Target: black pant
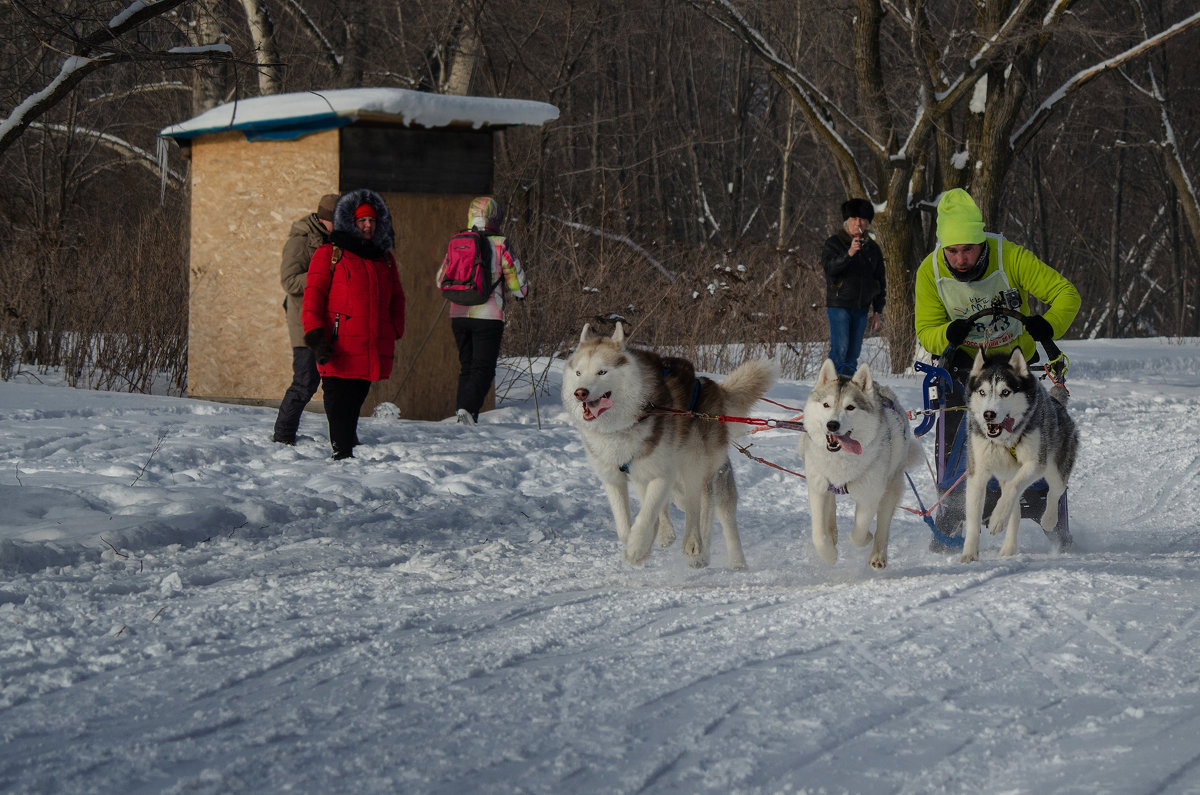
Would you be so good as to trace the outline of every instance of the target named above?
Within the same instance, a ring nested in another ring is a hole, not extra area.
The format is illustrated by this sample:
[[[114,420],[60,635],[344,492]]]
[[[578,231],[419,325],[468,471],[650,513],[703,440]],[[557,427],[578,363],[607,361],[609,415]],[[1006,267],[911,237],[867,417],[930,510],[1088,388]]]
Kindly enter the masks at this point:
[[[459,353],[460,370],[456,399],[456,409],[466,409],[476,420],[493,382],[505,323],[499,320],[464,318],[452,318],[451,325]]]
[[[348,379],[329,376],[322,379],[325,411],[329,427],[330,442],[336,459],[351,457],[354,446],[358,444],[357,427],[360,411],[369,391],[371,382],[361,379]]]
[[[320,385],[320,378],[317,368],[313,351],[307,347],[294,347],[293,352],[293,380],[282,399],[274,428],[274,441],[290,444],[294,444],[302,413]]]

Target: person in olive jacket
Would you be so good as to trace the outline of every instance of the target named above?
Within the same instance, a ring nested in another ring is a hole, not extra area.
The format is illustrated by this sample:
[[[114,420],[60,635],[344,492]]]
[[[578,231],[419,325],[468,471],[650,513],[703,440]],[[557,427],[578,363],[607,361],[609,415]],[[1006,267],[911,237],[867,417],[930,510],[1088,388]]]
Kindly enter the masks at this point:
[[[352,457],[357,440],[358,417],[372,382],[386,380],[392,372],[396,341],[404,335],[405,299],[392,249],[395,239],[388,209],[379,195],[365,188],[344,193],[336,205],[330,243],[318,248],[311,261],[304,295],[302,315],[305,344],[313,350],[321,378],[334,460]]]
[[[830,357],[840,375],[853,375],[856,370],[864,336],[869,324],[872,329],[879,329],[886,296],[886,286],[883,254],[879,246],[867,233],[874,216],[874,207],[866,199],[854,198],[842,203],[843,224],[841,228],[825,241],[821,257],[827,288],[826,303],[830,334]]]
[[[308,269],[313,255],[318,248],[328,242],[332,227],[334,209],[339,198],[337,194],[325,194],[319,201],[317,211],[304,216],[293,223],[283,250],[280,271],[280,280],[286,294],[284,302],[289,338],[293,351],[293,379],[281,401],[274,428],[273,441],[294,446],[303,411],[321,384],[312,350],[305,345],[301,313]]]

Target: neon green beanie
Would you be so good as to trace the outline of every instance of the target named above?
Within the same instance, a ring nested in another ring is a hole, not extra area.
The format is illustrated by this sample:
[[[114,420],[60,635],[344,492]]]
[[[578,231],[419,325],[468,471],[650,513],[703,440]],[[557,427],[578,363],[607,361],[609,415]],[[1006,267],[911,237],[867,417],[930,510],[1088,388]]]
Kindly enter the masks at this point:
[[[983,222],[981,212],[972,198],[966,191],[956,188],[944,193],[937,206],[937,236],[943,246],[982,243],[985,239]]]

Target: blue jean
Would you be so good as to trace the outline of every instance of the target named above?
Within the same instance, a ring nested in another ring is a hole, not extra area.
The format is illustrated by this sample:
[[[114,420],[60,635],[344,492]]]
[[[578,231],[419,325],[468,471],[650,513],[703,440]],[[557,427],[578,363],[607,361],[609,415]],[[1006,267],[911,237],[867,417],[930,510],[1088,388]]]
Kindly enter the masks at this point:
[[[839,375],[852,376],[856,370],[869,315],[869,308],[855,309],[840,307],[827,307],[827,314],[830,330],[830,348],[829,357],[833,362]]]

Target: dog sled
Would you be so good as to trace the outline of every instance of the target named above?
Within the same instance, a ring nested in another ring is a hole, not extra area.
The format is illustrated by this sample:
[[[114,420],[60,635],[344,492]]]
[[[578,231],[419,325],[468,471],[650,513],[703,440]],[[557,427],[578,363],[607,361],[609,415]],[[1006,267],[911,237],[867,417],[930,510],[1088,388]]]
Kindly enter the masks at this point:
[[[933,433],[935,456],[934,475],[938,497],[936,507],[924,518],[933,535],[930,545],[931,551],[942,552],[963,548],[964,500],[967,461],[966,375],[972,365],[953,361],[957,346],[949,346],[931,364],[916,362],[913,367],[924,376],[923,386],[924,417],[914,431],[917,436]],[[1038,521],[1045,512],[1048,486],[1044,478],[1031,485],[1021,497],[1021,517]],[[1058,385],[1064,385],[1069,361],[1053,341],[1039,343],[1045,356],[1045,375]],[[1069,528],[1067,493],[1063,492],[1058,505],[1058,522],[1052,530],[1043,528],[1047,536],[1063,552],[1073,544]],[[998,299],[990,306],[966,318],[971,322],[997,315],[1004,315],[1024,324],[1029,318]],[[1000,495],[1000,483],[994,478],[989,482],[984,511],[984,524],[988,523],[992,510]]]

